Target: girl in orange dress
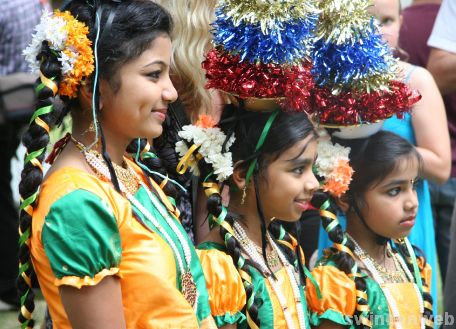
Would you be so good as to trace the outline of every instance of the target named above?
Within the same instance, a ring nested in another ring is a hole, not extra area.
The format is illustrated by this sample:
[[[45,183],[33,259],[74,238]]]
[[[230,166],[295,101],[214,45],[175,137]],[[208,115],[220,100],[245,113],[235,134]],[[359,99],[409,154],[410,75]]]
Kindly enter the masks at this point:
[[[37,89],[38,103],[29,128],[23,138],[27,151],[20,189],[23,201],[20,222],[20,275],[19,284],[22,306],[19,318],[23,328],[33,328],[33,291],[30,285],[35,272],[56,328],[201,328],[216,327],[211,314],[204,275],[195,249],[179,221],[179,213],[174,204],[172,184],[156,174],[158,158],[149,151],[146,138],[153,138],[162,134],[162,124],[166,117],[168,105],[178,97],[169,77],[171,54],[170,30],[172,25],[171,18],[165,10],[151,1],[94,1],[76,0],[70,2],[65,12],[48,13],[44,15],[26,55],[32,67],[41,73]],[[43,179],[43,165],[51,131],[69,111],[72,117],[72,132],[59,141],[48,158],[52,165]],[[63,107],[55,104],[57,96],[63,101]]]
[[[340,145],[333,145],[328,141],[319,145],[317,165],[319,176],[324,176],[325,172],[330,169],[333,158],[343,158],[342,154],[347,151],[349,163],[354,175],[348,181],[348,190],[344,193],[335,188],[337,184],[326,180],[325,189],[333,195],[333,199],[347,219],[347,228],[345,233],[331,210],[331,202],[323,195],[316,197],[314,201],[319,204],[324,227],[333,243],[332,247],[324,251],[324,256],[312,271],[313,276],[320,287],[322,296],[317,296],[314,286],[308,285],[307,298],[311,314],[311,323],[317,328],[405,328],[409,329],[432,328],[432,300],[429,289],[431,270],[422,257],[419,257],[406,238],[415,223],[418,206],[417,194],[415,189],[421,168],[421,159],[415,147],[399,136],[387,131],[380,131],[369,137],[354,139],[336,139],[333,134],[332,139]]]

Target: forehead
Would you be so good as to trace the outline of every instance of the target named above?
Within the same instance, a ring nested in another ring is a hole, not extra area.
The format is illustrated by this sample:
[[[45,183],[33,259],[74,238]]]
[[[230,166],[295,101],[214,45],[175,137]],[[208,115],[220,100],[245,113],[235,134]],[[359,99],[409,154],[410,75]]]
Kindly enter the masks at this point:
[[[400,8],[399,5],[399,0],[376,0],[373,2],[373,6],[369,7],[369,11],[371,14],[378,15],[391,14],[395,14],[399,15]]]
[[[123,66],[127,68],[147,65],[155,61],[159,61],[165,63],[163,64],[169,65],[171,59],[172,47],[170,37],[164,34],[160,34],[151,43],[138,57],[128,62]]]
[[[315,156],[317,143],[316,142],[316,138],[311,134],[304,139],[297,142],[287,149],[282,153],[280,155],[277,159],[277,161],[288,161],[293,159],[302,158],[312,158]]]
[[[407,180],[407,181],[415,179],[419,173],[419,162],[417,158],[414,154],[410,154],[410,155],[402,157],[397,160],[394,168],[378,185],[382,185],[394,180]]]

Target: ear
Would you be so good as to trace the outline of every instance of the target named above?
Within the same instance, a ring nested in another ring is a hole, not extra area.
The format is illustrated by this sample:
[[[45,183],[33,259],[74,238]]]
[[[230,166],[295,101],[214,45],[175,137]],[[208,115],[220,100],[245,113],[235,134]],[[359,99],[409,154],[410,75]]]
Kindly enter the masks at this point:
[[[401,13],[399,16],[399,25],[401,28],[403,21],[403,16]]]
[[[84,104],[88,104],[87,108],[91,108],[92,106],[93,94],[93,88],[91,84],[87,83],[81,85],[80,91],[79,95]],[[102,95],[104,94],[104,90],[106,90],[107,85],[106,87],[107,82],[101,79],[99,81],[99,107],[100,111],[102,110],[103,106],[103,99]]]
[[[343,213],[347,213],[349,211],[350,207],[350,205],[348,201],[348,197],[345,195],[342,196],[338,198],[335,198],[335,201],[337,205],[342,211]]]
[[[245,187],[245,181],[246,171],[243,167],[244,161],[239,161],[234,164],[233,171],[232,180],[238,189],[241,190]]]
[[[82,83],[80,88],[79,95],[81,102],[86,105],[86,104],[90,104],[92,103],[92,99],[93,91],[91,87],[88,86],[90,85],[86,83]],[[90,105],[89,108],[91,107]]]

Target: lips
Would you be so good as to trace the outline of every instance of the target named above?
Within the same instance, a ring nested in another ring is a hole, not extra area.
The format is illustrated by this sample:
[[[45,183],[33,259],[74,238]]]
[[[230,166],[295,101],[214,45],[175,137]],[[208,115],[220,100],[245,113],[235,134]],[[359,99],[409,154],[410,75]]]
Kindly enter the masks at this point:
[[[157,110],[152,110],[152,113],[156,116],[162,121],[164,121],[166,117],[167,109],[155,109]]]
[[[400,221],[400,225],[403,226],[412,227],[415,223],[416,215],[415,215],[408,217]]]
[[[300,211],[304,211],[310,208],[310,199],[299,199],[294,201],[297,206],[302,210]]]

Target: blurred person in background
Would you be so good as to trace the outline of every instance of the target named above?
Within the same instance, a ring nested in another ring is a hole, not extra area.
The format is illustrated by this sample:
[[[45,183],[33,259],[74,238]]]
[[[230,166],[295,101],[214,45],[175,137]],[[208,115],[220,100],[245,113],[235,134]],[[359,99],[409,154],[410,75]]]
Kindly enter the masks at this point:
[[[433,28],[432,33],[428,41],[428,45],[432,47],[428,61],[428,69],[434,76],[441,93],[445,96],[456,93],[456,27],[454,23],[456,19],[456,2],[453,0],[443,0]],[[454,317],[456,313],[456,277],[453,275],[446,275],[446,280],[444,290],[444,310]],[[455,222],[456,214],[453,209],[453,215],[451,220],[450,241],[451,241],[448,259],[447,274],[456,272],[456,227]],[[456,136],[456,112],[452,111],[448,116],[450,132],[453,136]],[[456,143],[452,143],[452,158],[453,164],[452,177],[455,177],[456,149]],[[454,323],[447,323],[442,327],[447,328],[454,328]]]
[[[448,123],[452,153],[452,158],[451,175],[447,182],[441,185],[437,184],[433,181],[429,181],[429,187],[431,195],[431,203],[435,225],[437,249],[439,263],[443,284],[445,283],[445,278],[447,269],[449,248],[450,244],[450,230],[454,201],[456,198],[456,93],[452,92],[443,96]],[[431,49],[426,43],[430,35],[442,1],[440,0],[415,0],[410,7],[405,8],[402,13],[403,17],[403,23],[400,30],[399,45],[404,51],[409,63],[420,66],[426,67]],[[434,75],[434,79],[437,81],[438,77]]]

